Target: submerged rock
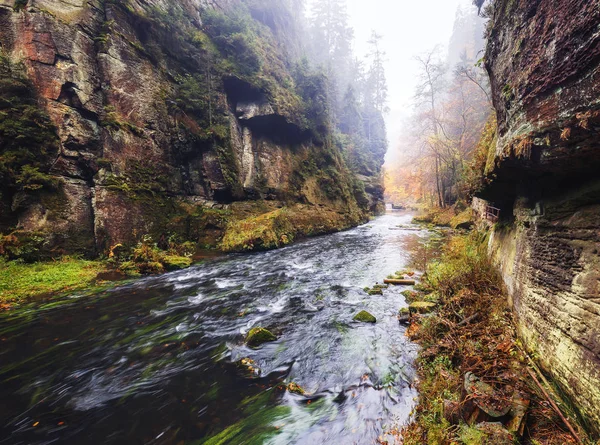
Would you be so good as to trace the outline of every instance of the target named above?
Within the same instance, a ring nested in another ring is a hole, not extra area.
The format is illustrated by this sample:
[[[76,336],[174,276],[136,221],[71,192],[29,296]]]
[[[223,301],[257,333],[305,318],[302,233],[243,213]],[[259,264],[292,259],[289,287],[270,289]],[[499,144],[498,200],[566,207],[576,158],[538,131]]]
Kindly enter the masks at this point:
[[[355,321],[367,323],[376,323],[376,319],[373,315],[368,312],[363,310],[354,316],[353,319]]]
[[[288,384],[286,388],[288,392],[300,395],[304,395],[306,392],[303,388],[294,382],[292,382]]]
[[[276,341],[277,337],[267,329],[261,327],[251,328],[246,337],[246,344],[251,347],[257,347],[264,343],[269,342]]]
[[[255,361],[249,358],[243,358],[236,363],[237,368],[239,369],[241,374],[246,377],[252,378],[260,376],[261,372],[260,368],[257,365]]]

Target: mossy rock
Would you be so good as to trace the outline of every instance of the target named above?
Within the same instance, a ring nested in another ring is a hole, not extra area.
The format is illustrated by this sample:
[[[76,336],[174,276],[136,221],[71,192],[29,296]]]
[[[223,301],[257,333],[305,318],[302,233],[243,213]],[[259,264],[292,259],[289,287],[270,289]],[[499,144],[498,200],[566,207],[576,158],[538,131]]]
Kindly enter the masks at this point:
[[[165,269],[170,271],[184,269],[191,266],[193,260],[189,257],[173,255],[167,255],[160,261],[164,264]]]
[[[242,375],[248,378],[255,378],[260,376],[261,372],[260,368],[258,366],[255,361],[249,358],[243,358],[237,362],[236,361],[236,365]]]
[[[264,343],[269,342],[276,341],[277,337],[267,329],[260,327],[252,328],[248,333],[246,337],[246,344],[251,347],[257,347]]]
[[[412,313],[416,312],[417,313],[424,314],[429,313],[433,311],[437,305],[438,304],[430,302],[424,301],[416,301],[418,302],[414,302],[409,305],[409,311]]]
[[[416,284],[413,288],[415,291],[422,292],[430,292],[433,290],[431,286],[421,281],[421,282]]]
[[[376,319],[373,315],[368,312],[363,310],[354,316],[353,320],[355,321],[367,323],[376,323]]]
[[[286,388],[288,392],[300,395],[305,395],[306,391],[300,386],[294,382],[292,382],[288,384]]]
[[[365,290],[368,295],[383,295],[383,291],[381,288],[377,288],[373,287],[375,288],[366,288]]]
[[[454,229],[463,229],[468,230],[472,228],[475,224],[475,214],[472,208],[468,208],[452,218],[450,222],[450,226]]]
[[[419,292],[412,290],[406,290],[400,293],[405,297],[405,300],[409,303],[416,301],[422,298],[422,294]]]

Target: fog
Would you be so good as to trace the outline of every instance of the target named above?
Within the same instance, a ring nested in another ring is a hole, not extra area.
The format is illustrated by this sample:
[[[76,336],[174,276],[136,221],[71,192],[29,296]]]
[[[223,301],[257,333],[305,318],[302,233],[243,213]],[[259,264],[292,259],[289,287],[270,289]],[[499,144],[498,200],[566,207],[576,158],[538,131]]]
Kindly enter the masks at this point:
[[[426,2],[401,0],[347,0],[350,24],[355,30],[355,50],[358,55],[366,54],[368,47],[367,42],[373,29],[383,36],[382,44],[386,53],[386,71],[388,83],[388,102],[390,110],[386,117],[389,144],[388,160],[395,156],[397,142],[402,136],[402,129],[400,123],[411,111],[418,73],[418,67],[414,60],[414,56],[426,52],[438,44],[446,46],[452,34],[456,12],[459,6],[475,8],[469,0],[430,0]]]

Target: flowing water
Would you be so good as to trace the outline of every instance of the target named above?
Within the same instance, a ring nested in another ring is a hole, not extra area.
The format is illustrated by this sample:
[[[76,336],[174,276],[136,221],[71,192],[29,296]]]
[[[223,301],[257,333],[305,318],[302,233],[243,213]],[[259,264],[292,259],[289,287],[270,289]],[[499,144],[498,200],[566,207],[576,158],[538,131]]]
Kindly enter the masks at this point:
[[[397,225],[409,224],[411,216],[405,213],[386,214],[366,225],[341,233],[310,239],[276,251],[223,256],[184,271],[144,279],[95,295],[79,295],[0,315],[0,444],[373,444],[391,428],[407,422],[417,394],[412,387],[416,347],[407,340],[395,314],[405,304],[400,287],[386,289],[383,296],[369,296],[362,290],[407,265],[411,243],[428,236],[426,231],[398,230]],[[253,350],[244,344],[244,335],[253,327],[264,326],[278,335],[278,340]],[[376,325],[353,322],[352,317],[364,308],[377,317]],[[244,358],[251,358],[261,373],[251,374],[235,363]],[[291,381],[307,391],[303,396],[284,390]]]

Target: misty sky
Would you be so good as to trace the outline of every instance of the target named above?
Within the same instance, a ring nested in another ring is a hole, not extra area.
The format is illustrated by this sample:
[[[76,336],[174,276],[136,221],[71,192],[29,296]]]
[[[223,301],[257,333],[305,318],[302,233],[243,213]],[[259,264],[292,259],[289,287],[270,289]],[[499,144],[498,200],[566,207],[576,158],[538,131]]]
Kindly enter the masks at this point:
[[[373,28],[384,36],[383,43],[387,56],[387,75],[389,90],[389,102],[390,112],[387,117],[387,127],[390,146],[388,158],[394,155],[398,140],[401,136],[400,120],[410,112],[415,89],[418,69],[413,59],[415,55],[426,52],[437,44],[447,46],[452,32],[456,12],[458,5],[471,5],[471,0],[347,0],[350,24],[355,29],[355,48],[358,55],[366,53],[368,47],[367,42]]]

